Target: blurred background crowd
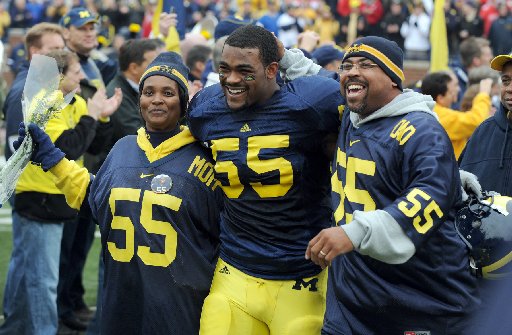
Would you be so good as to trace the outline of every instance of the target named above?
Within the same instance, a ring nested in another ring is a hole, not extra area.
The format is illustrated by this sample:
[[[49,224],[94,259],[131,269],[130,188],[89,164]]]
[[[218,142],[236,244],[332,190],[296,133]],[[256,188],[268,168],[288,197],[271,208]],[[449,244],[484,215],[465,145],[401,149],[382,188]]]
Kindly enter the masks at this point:
[[[208,44],[213,47],[215,25],[220,21],[234,15],[245,20],[254,20],[275,34],[288,48],[297,45],[300,34],[305,31],[315,31],[319,36],[319,44],[334,44],[342,48],[359,36],[375,35],[386,37],[398,43],[406,51],[406,60],[429,60],[431,47],[429,38],[434,5],[434,0],[197,0],[185,1],[167,0],[177,14],[176,28],[180,38],[183,57],[193,44]],[[150,36],[154,14],[159,0],[4,0],[0,4],[0,35],[8,56],[7,69],[15,73],[20,63],[26,56],[21,42],[27,28],[41,22],[58,22],[70,8],[79,6],[87,8],[101,17],[98,26],[98,50],[108,57],[115,58],[123,42],[130,38],[145,38]],[[458,61],[460,44],[471,36],[488,38],[494,55],[511,52],[512,46],[512,18],[510,14],[512,1],[502,0],[453,0],[444,2],[450,59]]]
[[[179,52],[189,69],[190,95],[209,85],[218,83],[218,66],[225,37],[238,27],[247,24],[257,24],[273,32],[286,48],[300,48],[307,57],[328,70],[337,71],[341,63],[345,47],[361,36],[376,35],[395,41],[405,52],[405,86],[431,96],[436,102],[435,109],[452,142],[457,159],[476,127],[493,113],[500,105],[499,91],[500,75],[489,67],[493,55],[508,54],[512,51],[512,0],[445,0],[441,3],[430,0],[139,0],[0,0],[0,53],[1,58],[0,102],[5,123],[11,123],[11,130],[0,134],[0,150],[6,149],[6,159],[12,152],[9,141],[16,139],[21,110],[20,98],[29,60],[33,54],[46,54],[52,49],[66,48],[77,53],[82,72],[77,78],[81,83],[80,95],[87,99],[99,89],[105,89],[110,98],[119,86],[123,92],[122,103],[108,122],[112,122],[113,142],[101,153],[88,157],[84,147],[77,156],[85,155],[85,164],[92,173],[96,171],[117,139],[135,132],[142,125],[138,105],[138,82],[146,67],[159,53],[166,50]],[[72,306],[76,315],[85,309],[87,316],[77,321],[70,317],[65,324],[74,330],[84,330],[90,320],[90,311],[80,298],[80,304]],[[441,50],[445,55],[447,68],[433,67],[433,58]],[[81,275],[83,263],[91,244],[92,237],[85,241],[77,276]],[[63,244],[75,245],[75,231],[68,239],[64,232]],[[58,28],[36,25],[48,22],[63,26]],[[90,224],[86,234],[91,237],[96,226]],[[59,304],[59,319],[65,318]],[[61,256],[61,272],[69,264],[63,264]],[[45,35],[52,44],[44,45]],[[443,13],[442,20],[433,13]],[[93,114],[88,106],[84,113]],[[100,126],[98,115],[93,115]],[[10,107],[8,92],[12,98]],[[5,132],[5,124],[0,129]]]

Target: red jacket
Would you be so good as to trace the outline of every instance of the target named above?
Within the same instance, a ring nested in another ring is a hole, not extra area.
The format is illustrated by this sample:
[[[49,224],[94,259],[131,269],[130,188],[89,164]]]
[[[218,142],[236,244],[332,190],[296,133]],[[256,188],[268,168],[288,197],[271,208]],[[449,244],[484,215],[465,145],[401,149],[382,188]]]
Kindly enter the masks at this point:
[[[375,25],[379,23],[381,20],[383,16],[384,12],[381,0],[366,0],[362,2],[360,7],[361,13],[365,17],[367,22],[371,25]]]

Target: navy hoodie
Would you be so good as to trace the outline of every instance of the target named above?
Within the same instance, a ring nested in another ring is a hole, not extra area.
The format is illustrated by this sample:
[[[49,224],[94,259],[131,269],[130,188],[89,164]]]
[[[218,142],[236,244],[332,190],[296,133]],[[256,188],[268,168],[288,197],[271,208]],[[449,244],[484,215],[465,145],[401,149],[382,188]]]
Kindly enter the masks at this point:
[[[508,112],[502,104],[494,116],[487,119],[477,128],[471,137],[459,159],[460,168],[476,175],[484,191],[496,191],[503,195],[512,196],[512,133],[511,124],[507,117]]]

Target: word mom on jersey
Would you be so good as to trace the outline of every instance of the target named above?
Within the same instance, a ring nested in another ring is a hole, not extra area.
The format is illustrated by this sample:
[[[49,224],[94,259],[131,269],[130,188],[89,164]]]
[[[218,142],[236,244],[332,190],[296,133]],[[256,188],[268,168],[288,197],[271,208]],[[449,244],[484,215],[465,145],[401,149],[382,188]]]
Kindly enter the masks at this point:
[[[214,190],[219,186],[222,184],[214,178],[214,167],[212,163],[206,162],[205,158],[199,157],[201,156],[196,156],[194,160],[191,164],[188,170],[188,173],[191,173],[207,186]]]

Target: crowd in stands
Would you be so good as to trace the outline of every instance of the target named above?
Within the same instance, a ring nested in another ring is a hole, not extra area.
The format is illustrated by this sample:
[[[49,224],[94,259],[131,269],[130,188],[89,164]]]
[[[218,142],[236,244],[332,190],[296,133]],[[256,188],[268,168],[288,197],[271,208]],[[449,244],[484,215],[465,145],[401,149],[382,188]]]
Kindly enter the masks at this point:
[[[430,43],[429,34],[433,11],[433,0],[360,0],[356,1],[342,0],[192,0],[190,1],[175,1],[174,11],[178,14],[177,30],[182,41],[203,20],[208,17],[217,22],[235,14],[246,20],[254,20],[275,34],[287,48],[296,45],[300,33],[309,29],[316,32],[320,35],[319,44],[335,42],[338,46],[343,47],[352,42],[356,37],[373,35],[386,37],[398,43],[406,52],[406,59],[429,60]],[[9,32],[15,29],[25,29],[41,22],[58,22],[64,13],[71,7],[82,6],[100,15],[99,27],[98,48],[115,57],[117,53],[111,50],[118,50],[124,39],[148,37],[151,33],[151,24],[158,0],[113,0],[99,1],[89,0],[57,1],[41,0],[5,0],[0,3],[0,35],[4,42],[8,40]],[[506,53],[512,49],[512,19],[510,15],[511,5],[510,1],[490,0],[485,1],[471,0],[445,1],[445,12],[451,58],[457,59],[460,44],[470,36],[483,37],[489,40],[494,54]],[[24,56],[12,45],[13,50],[10,57],[13,62]],[[206,39],[210,38],[211,31],[202,31]]]

